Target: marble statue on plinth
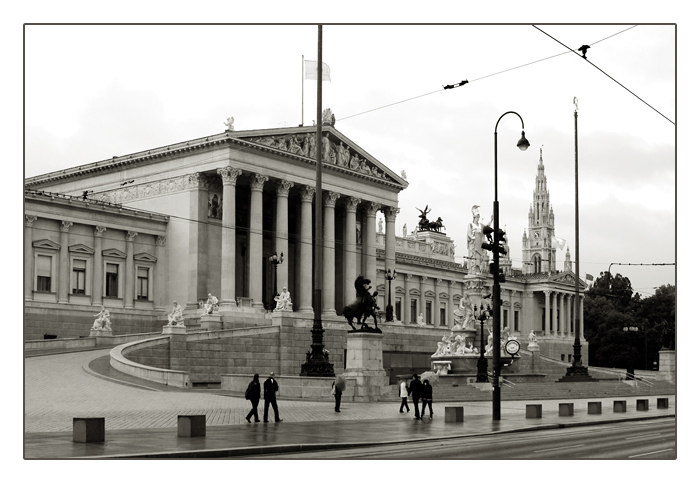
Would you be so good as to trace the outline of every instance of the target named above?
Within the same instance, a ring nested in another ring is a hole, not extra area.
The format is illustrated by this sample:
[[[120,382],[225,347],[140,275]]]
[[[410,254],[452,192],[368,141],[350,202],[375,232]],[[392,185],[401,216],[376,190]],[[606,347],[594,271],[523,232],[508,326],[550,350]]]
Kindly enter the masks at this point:
[[[528,346],[528,350],[536,349],[539,350],[539,346],[537,340],[537,338],[534,332],[532,330],[528,336],[529,342]]]
[[[467,296],[463,296],[460,300],[458,308],[454,310],[453,314],[454,316],[454,327],[461,326],[462,329],[475,329],[475,320],[473,309],[470,302],[470,298]]]
[[[184,326],[184,320],[182,312],[182,307],[174,300],[172,310],[170,314],[168,314],[168,322],[167,326]]]
[[[276,308],[272,311],[292,311],[292,307],[293,305],[291,299],[291,295],[287,288],[283,286],[282,291],[279,295],[273,297],[276,302]]]
[[[468,266],[469,273],[479,273],[486,272],[488,268],[489,256],[489,252],[481,247],[484,241],[483,226],[490,226],[493,222],[493,215],[490,222],[486,225],[480,222],[479,206],[475,204],[472,208],[473,220],[469,225],[467,239],[469,263]]]
[[[420,326],[426,326],[426,322],[425,324],[424,319],[423,313],[420,313],[418,317],[417,324]]]
[[[209,315],[213,314],[214,308],[218,305],[218,301],[217,297],[209,293],[206,301],[203,306],[204,308],[204,315]]]
[[[102,306],[101,305],[101,310],[96,316],[97,318],[95,319],[91,330],[100,330],[111,331],[111,327],[110,314],[109,310]]]

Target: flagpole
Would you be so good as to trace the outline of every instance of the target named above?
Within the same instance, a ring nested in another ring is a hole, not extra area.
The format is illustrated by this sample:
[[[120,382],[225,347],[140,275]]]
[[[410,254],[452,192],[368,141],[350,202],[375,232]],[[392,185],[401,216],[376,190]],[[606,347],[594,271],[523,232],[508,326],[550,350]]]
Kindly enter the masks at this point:
[[[302,104],[301,123],[301,127],[303,127],[304,123],[304,55],[302,55],[302,74],[301,78],[302,84]]]

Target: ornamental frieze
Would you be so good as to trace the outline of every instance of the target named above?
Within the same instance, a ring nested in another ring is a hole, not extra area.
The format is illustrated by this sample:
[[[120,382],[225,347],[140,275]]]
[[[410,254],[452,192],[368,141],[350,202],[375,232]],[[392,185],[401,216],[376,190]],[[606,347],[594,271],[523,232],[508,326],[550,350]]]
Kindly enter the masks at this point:
[[[355,152],[351,152],[350,147],[342,142],[334,143],[326,132],[322,138],[321,150],[323,163],[335,165],[351,171],[382,179],[388,179],[385,172],[380,170]],[[246,139],[248,141],[302,156],[314,160],[316,159],[316,135],[306,134],[290,134],[278,136],[265,136]]]
[[[118,204],[140,198],[151,197],[173,192],[181,191],[186,188],[186,179],[189,175],[151,182],[125,188],[121,188],[100,193],[96,193],[92,197],[100,201],[108,202]]]

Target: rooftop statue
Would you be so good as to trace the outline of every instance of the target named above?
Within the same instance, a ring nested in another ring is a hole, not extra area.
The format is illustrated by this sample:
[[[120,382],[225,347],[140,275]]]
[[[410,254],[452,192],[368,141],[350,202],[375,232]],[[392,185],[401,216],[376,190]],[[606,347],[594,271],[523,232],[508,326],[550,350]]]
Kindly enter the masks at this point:
[[[442,218],[438,216],[437,220],[432,222],[427,219],[427,214],[431,211],[427,204],[424,210],[417,208],[420,213],[419,218],[418,231],[429,231],[440,232],[444,226],[442,223]]]
[[[226,125],[226,130],[234,130],[233,127],[234,123],[234,119],[233,117],[229,117],[224,123],[225,127]]]

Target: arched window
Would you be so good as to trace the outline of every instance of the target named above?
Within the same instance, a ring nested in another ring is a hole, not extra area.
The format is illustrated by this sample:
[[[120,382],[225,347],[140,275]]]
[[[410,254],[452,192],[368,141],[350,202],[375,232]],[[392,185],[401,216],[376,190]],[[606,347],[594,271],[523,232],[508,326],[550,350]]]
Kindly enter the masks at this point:
[[[534,268],[533,273],[540,273],[541,271],[541,255],[539,254],[535,254],[532,259],[533,264]]]

